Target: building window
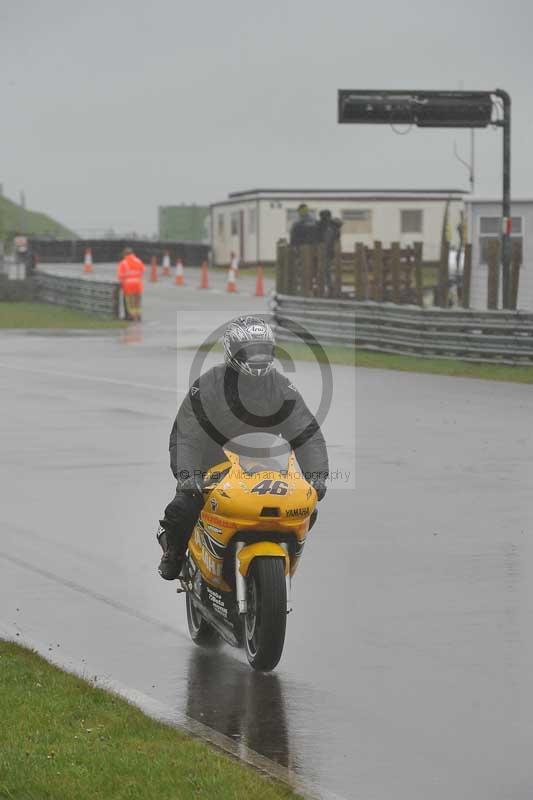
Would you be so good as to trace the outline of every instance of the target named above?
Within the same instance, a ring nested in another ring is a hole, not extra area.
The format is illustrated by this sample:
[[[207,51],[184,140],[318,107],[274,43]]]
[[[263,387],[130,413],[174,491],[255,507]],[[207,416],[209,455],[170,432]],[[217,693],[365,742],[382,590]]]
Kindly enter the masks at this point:
[[[502,233],[502,216],[484,216],[479,218],[479,254],[480,264],[484,265],[488,265],[488,258],[489,242],[492,240],[500,241]],[[511,238],[512,242],[518,241],[523,252],[523,217],[512,217],[512,223]]]
[[[239,212],[231,212],[231,236],[237,236],[239,232]]]
[[[223,238],[224,234],[224,214],[219,212],[218,217],[218,236]]]
[[[369,209],[344,209],[342,212],[342,217],[343,225],[342,232],[344,233],[359,234],[372,234],[372,211]]]
[[[257,219],[256,209],[249,209],[248,224],[248,231],[250,235],[256,235]]]
[[[401,214],[401,234],[421,234],[423,231],[423,211],[421,210],[402,209],[400,212]]]

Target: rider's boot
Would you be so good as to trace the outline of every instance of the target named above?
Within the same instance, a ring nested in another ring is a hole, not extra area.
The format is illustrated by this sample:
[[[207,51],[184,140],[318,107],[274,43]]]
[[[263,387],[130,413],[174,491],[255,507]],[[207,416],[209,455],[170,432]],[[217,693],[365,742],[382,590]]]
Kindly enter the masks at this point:
[[[160,523],[157,534],[157,538],[162,549],[163,553],[158,570],[162,578],[166,580],[173,580],[177,579],[180,573],[183,561],[178,548],[178,539],[177,532],[174,525],[164,518]]]

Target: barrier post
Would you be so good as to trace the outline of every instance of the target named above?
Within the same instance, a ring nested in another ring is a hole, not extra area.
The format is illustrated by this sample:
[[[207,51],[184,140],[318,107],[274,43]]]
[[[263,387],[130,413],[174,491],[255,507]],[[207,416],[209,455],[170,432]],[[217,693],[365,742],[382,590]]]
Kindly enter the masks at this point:
[[[383,277],[383,254],[381,241],[374,241],[373,264],[373,271],[374,293],[373,299],[377,302],[383,302],[384,292]]]
[[[324,242],[317,244],[317,259],[316,264],[317,268],[316,273],[316,288],[317,296],[323,298],[325,297],[326,275],[326,246]]]
[[[462,306],[465,310],[470,308],[471,273],[472,271],[472,243],[466,243],[464,247],[463,281],[462,293]]]
[[[355,298],[359,301],[367,300],[367,285],[365,288],[365,280],[366,276],[365,261],[364,244],[358,241],[355,245],[354,272],[354,278]]]
[[[488,259],[487,282],[487,309],[493,310],[498,308],[499,280],[500,239],[489,239],[488,244]]]
[[[400,303],[400,246],[399,242],[393,242],[391,245],[391,261],[392,283],[392,299],[393,303],[398,304]]]
[[[522,242],[517,239],[511,239],[511,271],[510,302],[510,308],[516,311],[518,302],[519,280],[520,268],[522,264]]]
[[[444,240],[441,245],[441,249],[439,269],[438,292],[438,306],[442,308],[448,308],[448,292],[449,270],[449,244],[447,240]]]
[[[308,297],[312,296],[312,280],[313,254],[314,246],[310,244],[303,244],[301,247],[302,275],[302,293],[304,297]]]
[[[423,276],[422,265],[423,243],[419,241],[414,243],[415,263],[415,275],[416,297],[417,306],[423,307]]]

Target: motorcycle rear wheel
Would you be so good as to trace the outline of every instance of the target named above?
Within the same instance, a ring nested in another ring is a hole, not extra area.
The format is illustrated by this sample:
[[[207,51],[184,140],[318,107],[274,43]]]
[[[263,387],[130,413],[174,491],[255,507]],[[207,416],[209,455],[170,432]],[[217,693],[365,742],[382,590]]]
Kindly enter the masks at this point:
[[[253,560],[247,579],[247,612],[244,616],[244,641],[247,658],[253,668],[260,671],[270,671],[275,668],[281,657],[285,640],[287,609],[287,603],[284,560],[276,557],[260,557]]]
[[[217,647],[221,642],[219,635],[213,627],[202,617],[200,613],[195,607],[191,598],[191,593],[187,590],[186,597],[187,623],[190,635],[193,642],[199,646],[206,647]]]

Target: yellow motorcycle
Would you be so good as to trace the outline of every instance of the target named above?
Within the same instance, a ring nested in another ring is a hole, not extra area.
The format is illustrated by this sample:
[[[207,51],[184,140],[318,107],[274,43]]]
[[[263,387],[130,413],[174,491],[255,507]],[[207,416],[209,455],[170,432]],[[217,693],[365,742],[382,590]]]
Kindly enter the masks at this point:
[[[178,590],[186,592],[188,628],[193,641],[200,646],[216,646],[222,639],[234,647],[244,647],[250,665],[255,669],[265,671],[273,670],[280,660],[284,644],[287,614],[291,611],[291,580],[296,571],[308,532],[316,517],[317,494],[315,490],[301,475],[293,452],[287,442],[271,434],[253,434],[240,435],[223,448],[228,460],[212,468],[206,476],[204,484],[204,506],[191,536]]]

